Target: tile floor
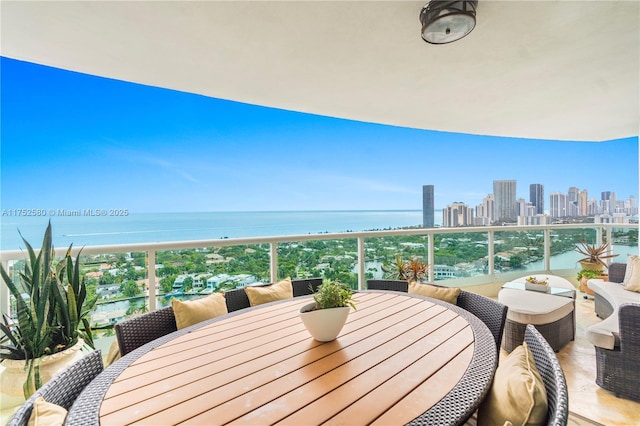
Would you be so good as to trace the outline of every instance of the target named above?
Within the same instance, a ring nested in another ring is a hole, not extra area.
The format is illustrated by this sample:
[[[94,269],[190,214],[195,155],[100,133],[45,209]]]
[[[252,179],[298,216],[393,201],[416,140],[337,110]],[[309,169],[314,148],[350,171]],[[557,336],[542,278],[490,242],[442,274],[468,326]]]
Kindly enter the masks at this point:
[[[572,412],[607,426],[620,425],[631,426],[640,425],[640,403],[625,399],[619,398],[595,384],[595,352],[593,346],[585,338],[585,328],[601,320],[595,314],[593,298],[584,299],[582,293],[578,293],[578,298],[576,302],[577,324],[576,339],[561,349],[558,356],[564,370],[569,390],[569,405]]]

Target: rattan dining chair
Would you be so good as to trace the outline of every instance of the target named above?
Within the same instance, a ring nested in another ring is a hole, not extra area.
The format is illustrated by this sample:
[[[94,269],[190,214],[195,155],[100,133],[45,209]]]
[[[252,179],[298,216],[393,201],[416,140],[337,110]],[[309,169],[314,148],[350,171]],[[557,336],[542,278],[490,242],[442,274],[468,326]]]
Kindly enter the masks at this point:
[[[250,307],[250,303],[247,295],[243,288],[239,288],[231,290],[225,292],[225,296],[228,312],[232,312]],[[297,297],[311,294],[317,290],[318,286],[322,284],[322,278],[311,278],[307,279],[300,279],[292,280],[293,297]],[[273,284],[265,284],[262,286],[269,286]]]
[[[379,279],[381,280],[374,279],[370,279],[366,282],[368,290],[386,290],[404,292],[408,292],[408,281],[404,280],[393,280]]]
[[[560,363],[553,349],[539,331],[532,325],[527,325],[524,339],[532,353],[535,361],[536,367],[540,374],[544,383],[547,394],[548,412],[546,426],[562,426],[566,425],[568,421],[569,411],[568,390],[566,380]]]
[[[524,339],[533,355],[536,368],[540,374],[545,387],[547,398],[547,415],[546,420],[543,424],[547,426],[565,426],[568,421],[569,412],[568,399],[568,390],[564,374],[556,354],[545,338],[542,335],[533,325],[526,325]],[[477,412],[463,425],[468,426],[477,426],[478,422]]]
[[[125,355],[143,345],[151,341],[168,334],[177,330],[175,317],[172,306],[168,306],[160,309],[142,314],[117,323],[114,326],[121,356]]]
[[[103,364],[101,350],[96,350],[83,357],[60,372],[33,394],[14,414],[7,424],[7,426],[23,426],[28,424],[34,406],[35,400],[39,397],[43,397],[45,401],[58,405],[68,410],[81,392],[97,375],[103,371]]]
[[[499,354],[507,315],[508,307],[501,303],[488,297],[471,292],[462,290],[457,299],[457,305],[478,317],[488,327],[494,338],[498,352]]]
[[[456,303],[460,308],[464,309],[478,317],[488,327],[494,338],[498,352],[499,352],[503,334],[508,308],[501,303],[485,296],[463,290],[461,290]],[[402,280],[379,280],[371,279],[367,281],[367,289],[374,290],[387,290],[404,292],[408,292],[408,281]]]

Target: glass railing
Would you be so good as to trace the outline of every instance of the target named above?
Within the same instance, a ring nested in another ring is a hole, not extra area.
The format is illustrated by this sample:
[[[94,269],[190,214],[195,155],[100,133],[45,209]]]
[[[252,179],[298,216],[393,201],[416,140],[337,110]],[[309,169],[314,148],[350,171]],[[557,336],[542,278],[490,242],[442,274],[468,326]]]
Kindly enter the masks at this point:
[[[91,318],[92,324],[107,337],[113,324],[131,315],[168,305],[172,297],[187,299],[247,285],[271,282],[286,276],[303,278],[318,277],[337,279],[356,289],[364,289],[368,278],[383,278],[398,256],[405,260],[414,259],[430,265],[425,280],[448,286],[460,287],[505,282],[528,273],[551,273],[563,276],[575,276],[579,268],[576,246],[580,241],[599,244],[604,241],[612,242],[611,253],[619,255],[611,261],[626,262],[626,254],[638,254],[638,225],[575,224],[567,225],[459,228],[421,228],[324,234],[247,238],[83,247],[81,260],[90,296],[98,298]],[[24,251],[1,251],[0,257],[4,267],[14,275],[24,267]],[[3,281],[0,291],[3,313],[11,314],[11,303],[7,287]]]

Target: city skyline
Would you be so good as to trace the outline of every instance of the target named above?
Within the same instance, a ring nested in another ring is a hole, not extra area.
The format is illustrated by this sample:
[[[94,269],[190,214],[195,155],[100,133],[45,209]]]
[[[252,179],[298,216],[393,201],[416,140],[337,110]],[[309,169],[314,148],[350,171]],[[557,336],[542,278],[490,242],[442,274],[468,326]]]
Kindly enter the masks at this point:
[[[529,184],[542,183],[547,194],[567,191],[569,187],[588,188],[591,198],[605,191],[615,191],[619,200],[638,195],[638,137],[595,143],[505,138],[410,129],[279,110],[103,78],[2,58],[2,80],[1,203],[3,209],[37,208],[54,209],[120,208],[135,212],[327,210],[420,210],[423,202],[423,185],[434,185],[434,208],[439,209],[459,200],[475,207],[491,192],[493,180],[516,180],[516,197],[529,199]]]
[[[510,219],[513,219],[518,211],[518,202],[523,201],[531,204],[535,214],[550,214],[552,209],[549,205],[554,197],[560,194],[566,198],[567,203],[571,202],[573,206],[572,210],[567,211],[567,216],[585,216],[590,215],[585,211],[587,202],[591,202],[599,204],[603,201],[611,199],[615,201],[628,201],[632,198],[637,202],[637,197],[633,195],[626,197],[621,197],[614,191],[603,191],[598,194],[594,194],[586,188],[580,188],[573,186],[569,187],[566,192],[554,191],[545,195],[544,184],[535,183],[527,185],[530,188],[529,197],[521,196],[514,196],[514,189],[517,190],[517,180],[493,180],[494,192],[488,192],[481,202],[473,205],[463,200],[458,200],[450,202],[444,207],[434,209],[440,210],[451,205],[462,204],[468,204],[469,207],[474,207],[483,203],[487,197],[495,198],[496,189],[500,192],[506,192],[508,195],[502,194],[501,197],[510,199],[512,203],[504,209],[515,209]],[[615,208],[615,204],[607,207],[608,209],[607,213],[612,213]],[[496,205],[496,218],[501,215],[500,210]],[[585,206],[581,207],[582,202]],[[496,204],[499,202],[494,200]],[[501,216],[505,216],[503,212]]]
[[[533,225],[548,224],[555,220],[574,220],[580,218],[592,217],[596,223],[628,223],[633,220],[637,220],[638,210],[638,200],[633,195],[626,199],[619,199],[614,191],[605,191],[600,194],[600,199],[588,196],[588,189],[580,190],[576,187],[570,187],[567,193],[553,192],[549,196],[549,210],[543,209],[541,213],[538,208],[543,206],[544,184],[530,184],[530,201],[522,197],[515,198],[515,187],[517,182],[513,180],[503,181],[498,180],[493,182],[494,188],[494,193],[490,193],[483,199],[481,204],[474,206],[458,201],[447,205],[442,211],[442,226],[447,227],[470,226],[484,226],[505,223],[516,223],[520,225]],[[425,202],[423,216],[427,217],[427,206]]]

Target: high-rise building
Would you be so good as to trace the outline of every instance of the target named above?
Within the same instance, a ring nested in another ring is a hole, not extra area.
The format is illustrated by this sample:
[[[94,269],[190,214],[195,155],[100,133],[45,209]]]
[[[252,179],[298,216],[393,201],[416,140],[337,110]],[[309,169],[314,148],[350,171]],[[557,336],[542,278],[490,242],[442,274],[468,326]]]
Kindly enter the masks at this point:
[[[456,202],[449,205],[443,210],[443,226],[446,227],[469,226],[474,224],[474,220],[473,209],[469,207],[465,204],[460,202]]]
[[[530,184],[530,201],[532,205],[536,208],[536,214],[544,214],[544,185],[540,184]]]
[[[489,194],[483,199],[482,203],[476,206],[474,222],[476,226],[487,226],[492,224],[495,220],[495,203],[493,194]]]
[[[523,198],[519,198],[516,203],[517,207],[517,217],[528,217],[536,215],[536,208],[532,204],[532,203],[527,201]]]
[[[578,205],[578,215],[583,217],[589,215],[588,202],[588,192],[586,189],[582,189],[584,190],[580,191]]]
[[[579,216],[578,212],[579,196],[580,190],[576,187],[570,187],[567,194],[567,201],[566,199],[567,206],[567,210],[566,215],[571,217],[575,217]]]
[[[628,200],[628,205],[627,210],[628,208],[627,214],[631,216],[639,214],[638,213],[637,201],[636,198],[632,195],[631,195]]]
[[[517,214],[516,205],[516,180],[493,180],[493,191],[495,199],[496,218],[501,221],[514,222],[516,221]]]
[[[566,217],[567,215],[567,195],[558,192],[550,193],[549,213],[551,217],[555,218]]]
[[[609,191],[603,191],[601,194],[601,213],[606,214],[612,214],[615,212],[616,202],[616,196],[615,192]]]
[[[434,185],[423,185],[423,227],[428,228],[434,228]]]

